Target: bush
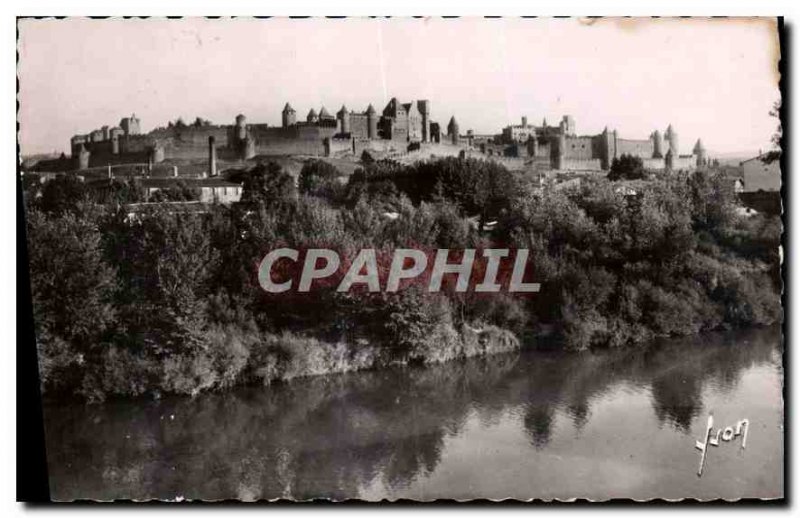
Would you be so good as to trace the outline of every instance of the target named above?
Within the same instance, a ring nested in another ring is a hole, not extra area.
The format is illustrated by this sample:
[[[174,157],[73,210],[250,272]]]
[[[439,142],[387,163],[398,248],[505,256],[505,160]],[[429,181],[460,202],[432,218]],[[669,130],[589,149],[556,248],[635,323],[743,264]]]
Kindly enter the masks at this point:
[[[334,343],[327,343],[314,338],[299,336],[286,332],[280,335],[267,335],[254,354],[251,370],[256,378],[267,384],[278,380],[287,381],[295,378],[337,372],[344,372],[369,368],[374,365],[378,357],[377,349],[367,346],[358,347],[340,342]]]
[[[435,294],[424,292],[419,288],[415,286],[393,293],[386,294],[386,300],[383,313],[384,342],[396,358],[415,357],[415,350],[422,346],[430,337],[435,328],[441,324],[452,325],[452,318],[448,301],[443,294]]]

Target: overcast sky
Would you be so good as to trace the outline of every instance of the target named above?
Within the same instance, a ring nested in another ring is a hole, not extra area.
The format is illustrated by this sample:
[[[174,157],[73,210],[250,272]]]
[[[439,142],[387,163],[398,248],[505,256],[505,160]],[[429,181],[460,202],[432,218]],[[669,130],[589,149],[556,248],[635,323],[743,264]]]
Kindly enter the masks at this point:
[[[146,131],[180,117],[188,122],[199,116],[220,124],[231,124],[237,112],[245,114],[249,121],[279,125],[282,106],[289,101],[301,117],[323,105],[333,114],[343,104],[362,112],[370,102],[380,111],[393,95],[404,102],[422,98],[431,100],[433,120],[445,123],[455,114],[463,132],[496,133],[525,114],[531,122],[557,123],[565,113],[575,117],[578,134],[596,134],[606,126],[629,138],[646,138],[655,128],[663,131],[670,122],[680,135],[681,151],[688,153],[699,136],[712,152],[725,153],[767,149],[777,121],[767,114],[779,95],[777,65],[779,55],[775,23],[770,20],[598,20],[593,23],[576,19],[346,19],[20,20],[19,61],[21,145],[23,154],[67,150],[70,136],[117,122],[134,111]]]

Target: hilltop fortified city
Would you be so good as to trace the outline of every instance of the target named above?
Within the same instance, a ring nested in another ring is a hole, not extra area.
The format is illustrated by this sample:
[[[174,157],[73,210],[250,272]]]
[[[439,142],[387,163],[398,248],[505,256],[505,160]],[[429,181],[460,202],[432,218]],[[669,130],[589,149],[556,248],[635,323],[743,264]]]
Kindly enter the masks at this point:
[[[33,317],[16,346],[32,362],[30,392],[41,401],[48,485],[54,500],[426,501],[550,501],[776,499],[784,497],[784,281],[782,170],[786,166],[782,127],[780,27],[774,19],[619,18],[146,18],[18,19],[18,182],[23,291],[17,307]]]
[[[462,132],[455,115],[450,116],[445,126],[432,118],[432,102],[425,100],[403,103],[393,97],[379,114],[371,103],[362,111],[350,110],[344,104],[334,115],[323,106],[318,111],[311,107],[304,118],[299,118],[294,107],[287,102],[280,113],[280,126],[250,121],[240,113],[230,125],[217,125],[199,117],[189,125],[180,119],[147,132],[142,132],[142,121],[134,114],[123,118],[114,126],[104,125],[87,133],[74,135],[69,142],[70,155],[37,161],[28,168],[48,178],[54,174],[73,173],[90,180],[130,177],[140,178],[142,186],[149,194],[172,186],[179,181],[201,191],[201,201],[235,202],[241,197],[241,185],[230,181],[224,171],[273,157],[283,157],[298,164],[294,171],[299,174],[300,162],[312,158],[331,160],[346,171],[353,171],[365,155],[408,163],[433,157],[460,156],[494,161],[513,171],[537,175],[543,185],[565,187],[578,185],[581,176],[607,173],[616,159],[626,156],[640,158],[643,170],[651,172],[690,171],[710,165],[708,154],[699,138],[689,154],[682,154],[677,131],[670,124],[663,133],[656,129],[647,139],[628,139],[607,128],[597,135],[578,135],[575,118],[566,114],[557,125],[549,125],[545,118],[539,126],[532,124],[523,116],[520,124],[507,126],[495,134],[478,135],[472,130]]]
[[[298,120],[296,110],[287,102],[281,111],[281,126],[271,126],[265,123],[249,123],[245,115],[239,113],[232,125],[215,125],[200,118],[190,125],[180,121],[142,134],[141,121],[134,115],[122,118],[116,127],[105,126],[71,138],[70,147],[75,170],[129,163],[160,163],[166,160],[198,160],[207,156],[207,146],[214,146],[217,159],[231,161],[252,159],[259,155],[295,155],[329,157],[360,156],[363,151],[404,153],[411,149],[420,150],[420,154],[450,155],[455,147],[479,155],[524,159],[529,167],[540,170],[608,171],[613,159],[625,154],[641,157],[647,170],[689,170],[706,165],[709,158],[699,138],[690,154],[680,154],[678,135],[670,124],[663,135],[656,129],[647,140],[622,139],[616,130],[605,130],[599,135],[578,136],[574,118],[566,115],[557,126],[549,126],[545,118],[540,126],[529,124],[527,117],[522,117],[521,125],[510,125],[496,135],[478,137],[470,130],[462,134],[454,114],[445,126],[431,119],[431,103],[427,99],[403,104],[393,97],[379,115],[371,104],[363,112],[351,111],[344,104],[334,116],[323,105],[318,112],[311,108],[305,118]]]

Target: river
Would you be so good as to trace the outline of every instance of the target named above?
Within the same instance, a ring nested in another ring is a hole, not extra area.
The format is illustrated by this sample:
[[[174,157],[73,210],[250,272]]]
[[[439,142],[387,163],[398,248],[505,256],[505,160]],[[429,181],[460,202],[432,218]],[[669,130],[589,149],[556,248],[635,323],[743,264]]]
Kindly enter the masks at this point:
[[[225,393],[148,400],[118,401],[98,405],[62,404],[44,406],[51,495],[56,500],[91,499],[221,499],[328,498],[337,499],[520,499],[699,498],[773,498],[783,496],[783,457],[782,348],[780,327],[666,340],[647,349],[577,353],[529,351],[425,367],[409,367],[313,378],[267,387],[248,387]],[[748,418],[750,423],[745,450],[739,437],[709,449],[701,478],[697,474],[700,456],[694,442],[704,437],[709,413],[714,415],[715,430]]]

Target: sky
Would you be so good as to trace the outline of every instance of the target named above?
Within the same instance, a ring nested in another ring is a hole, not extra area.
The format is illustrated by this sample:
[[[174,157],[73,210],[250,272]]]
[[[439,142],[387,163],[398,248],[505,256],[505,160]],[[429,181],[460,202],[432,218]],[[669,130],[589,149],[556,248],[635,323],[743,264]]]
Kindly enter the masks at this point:
[[[557,124],[564,114],[575,117],[578,134],[589,135],[616,128],[622,138],[643,138],[672,124],[679,134],[681,152],[688,153],[699,136],[712,153],[732,153],[768,149],[778,121],[768,113],[779,97],[777,64],[780,56],[775,21],[766,19],[523,19],[519,18],[267,19],[193,19],[20,20],[19,24],[18,61],[20,142],[22,154],[68,151],[70,137],[105,125],[116,126],[121,118],[135,112],[145,132],[180,117],[189,122],[199,116],[218,124],[231,124],[238,113],[246,114],[248,121],[280,125],[280,113],[287,100],[297,111],[298,119],[324,105],[333,114],[343,105],[362,112],[370,102],[379,112],[393,96],[404,102],[425,98],[431,101],[431,119],[445,125],[454,114],[463,133],[494,134],[526,115],[531,123]]]

